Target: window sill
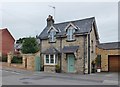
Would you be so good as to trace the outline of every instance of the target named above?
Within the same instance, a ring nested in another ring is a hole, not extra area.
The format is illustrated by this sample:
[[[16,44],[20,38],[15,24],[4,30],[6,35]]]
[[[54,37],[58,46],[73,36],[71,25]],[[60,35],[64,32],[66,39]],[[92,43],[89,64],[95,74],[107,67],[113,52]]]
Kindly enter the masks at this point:
[[[72,42],[77,40],[75,39],[71,39],[73,40],[65,40],[68,42]]]
[[[54,66],[58,64],[44,64],[45,66],[49,66],[53,65]]]
[[[49,43],[56,43],[56,41],[50,42],[49,40]]]

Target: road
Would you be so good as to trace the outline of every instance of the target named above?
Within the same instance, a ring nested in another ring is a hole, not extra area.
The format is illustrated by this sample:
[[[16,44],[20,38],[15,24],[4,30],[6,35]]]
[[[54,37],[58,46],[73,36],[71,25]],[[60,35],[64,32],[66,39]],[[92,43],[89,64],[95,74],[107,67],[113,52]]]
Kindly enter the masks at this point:
[[[39,72],[35,72],[24,70],[12,68],[4,68],[0,70],[1,73],[2,71],[2,84],[5,85],[118,85],[118,74],[116,73],[98,73],[86,75],[74,74],[57,73],[51,73]]]

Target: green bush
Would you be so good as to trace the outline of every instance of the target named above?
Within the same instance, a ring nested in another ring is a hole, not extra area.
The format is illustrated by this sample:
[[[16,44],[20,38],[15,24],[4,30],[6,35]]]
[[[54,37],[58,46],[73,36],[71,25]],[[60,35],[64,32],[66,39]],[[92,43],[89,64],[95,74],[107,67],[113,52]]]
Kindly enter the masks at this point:
[[[2,56],[2,62],[7,62],[7,56]]]
[[[13,55],[13,59],[12,57],[11,63],[22,64],[22,57],[14,56]]]
[[[55,70],[58,74],[59,73],[61,72],[60,67],[58,64],[55,66]]]
[[[27,54],[31,53],[35,53],[39,51],[39,46],[37,41],[36,38],[32,37],[28,37],[30,38],[25,38],[22,44],[22,51],[21,49],[22,53]]]

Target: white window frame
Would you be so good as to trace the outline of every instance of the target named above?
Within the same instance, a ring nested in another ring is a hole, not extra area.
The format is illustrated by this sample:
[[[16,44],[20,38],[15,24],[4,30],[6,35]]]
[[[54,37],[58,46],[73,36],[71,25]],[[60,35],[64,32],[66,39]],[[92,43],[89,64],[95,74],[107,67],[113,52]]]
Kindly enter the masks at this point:
[[[57,31],[51,30],[49,34],[49,42],[55,42],[56,40],[56,36],[55,38],[56,32]],[[55,33],[55,34],[54,35],[54,33]]]
[[[44,65],[57,65],[58,62],[57,58],[58,60],[57,55],[53,54],[47,54],[45,55],[44,56]],[[46,55],[49,55],[49,63],[46,63]],[[54,63],[51,63],[51,61],[50,56],[53,55]],[[56,61],[56,62],[55,63],[55,61]]]
[[[75,30],[71,25],[67,30],[67,40],[70,41],[75,40],[74,35],[73,35],[75,31]]]

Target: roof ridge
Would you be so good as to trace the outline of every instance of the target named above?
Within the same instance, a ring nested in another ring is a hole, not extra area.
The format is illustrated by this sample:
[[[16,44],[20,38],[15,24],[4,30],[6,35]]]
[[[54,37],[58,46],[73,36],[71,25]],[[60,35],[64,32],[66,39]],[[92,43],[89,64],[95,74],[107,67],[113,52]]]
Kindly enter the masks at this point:
[[[100,43],[101,44],[109,44],[116,43],[120,43],[120,41],[116,42],[112,42]]]
[[[6,28],[0,28],[0,30],[6,30],[8,28],[4,27]]]
[[[57,23],[53,24],[55,25],[62,24],[71,22],[80,21],[91,19],[95,19],[95,17],[91,17],[87,18],[80,19],[76,20],[78,19],[71,21],[70,20],[68,21]]]

